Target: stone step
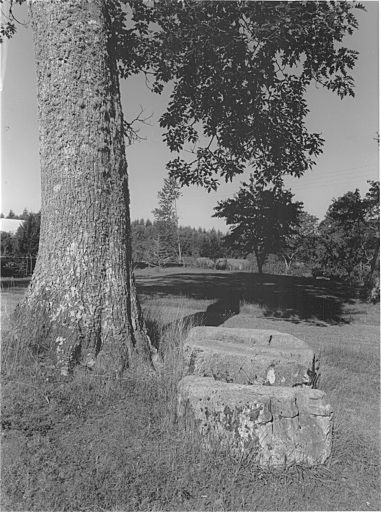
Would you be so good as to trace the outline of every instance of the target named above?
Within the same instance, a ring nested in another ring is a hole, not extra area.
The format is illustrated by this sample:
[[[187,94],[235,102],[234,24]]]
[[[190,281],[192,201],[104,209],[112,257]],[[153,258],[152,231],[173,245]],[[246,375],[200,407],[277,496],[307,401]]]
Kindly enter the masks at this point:
[[[191,330],[183,346],[183,351],[185,367],[185,374],[194,374],[206,377],[211,377],[222,381],[253,385],[252,384],[290,387],[297,386],[311,386],[317,377],[317,362],[313,351],[306,343],[292,336],[274,331],[268,331],[249,329],[238,329],[198,327]]]
[[[177,411],[179,420],[196,426],[202,436],[205,448],[210,449],[215,442],[234,453],[251,452],[255,462],[264,466],[274,466],[295,463],[311,465],[322,464],[330,456],[332,444],[332,407],[327,403],[325,393],[319,390],[308,388],[293,388],[246,385],[222,382],[209,378],[190,375],[182,379],[178,386],[178,406]]]
[[[304,341],[289,334],[280,332],[276,330],[236,328],[199,326],[191,329],[186,340],[202,340],[211,339],[225,342],[241,344],[249,346],[259,346],[276,348],[280,348],[285,346],[295,348],[310,348]]]

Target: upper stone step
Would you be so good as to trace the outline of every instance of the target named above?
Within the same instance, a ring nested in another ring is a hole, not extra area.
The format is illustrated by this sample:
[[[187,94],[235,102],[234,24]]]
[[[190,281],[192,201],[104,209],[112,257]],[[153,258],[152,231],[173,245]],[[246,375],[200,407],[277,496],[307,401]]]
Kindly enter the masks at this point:
[[[301,386],[311,386],[317,377],[317,362],[313,351],[305,342],[293,336],[273,330],[237,329],[206,327],[196,327],[190,331],[183,347],[186,374],[193,374],[205,377],[212,377],[217,380],[228,382],[253,385],[252,384],[288,387]]]
[[[258,346],[278,348],[286,346],[296,348],[310,348],[304,341],[289,334],[280,332],[276,330],[238,328],[216,327],[201,326],[192,328],[188,335],[187,340],[213,339],[224,342],[235,343],[251,346]]]

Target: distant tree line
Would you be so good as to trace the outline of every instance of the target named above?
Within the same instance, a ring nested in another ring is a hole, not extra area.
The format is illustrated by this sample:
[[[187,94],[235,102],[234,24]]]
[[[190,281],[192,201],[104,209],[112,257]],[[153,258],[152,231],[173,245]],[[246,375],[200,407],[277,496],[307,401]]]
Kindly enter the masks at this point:
[[[293,201],[291,192],[280,187],[264,188],[251,181],[243,185],[234,198],[219,203],[215,210],[215,217],[224,218],[230,228],[227,236],[218,230],[179,226],[175,203],[179,196],[179,190],[174,182],[166,179],[159,195],[159,206],[153,212],[156,220],[135,220],[131,223],[133,260],[135,264],[161,266],[174,264],[201,265],[203,259],[212,262],[216,268],[224,268],[217,265],[218,260],[229,258],[246,259],[248,264],[245,268],[258,272],[294,274],[343,280],[347,282],[365,284],[369,290],[379,289],[380,200],[379,181],[369,181],[370,188],[363,198],[358,190],[351,191],[332,201],[322,222],[303,210],[303,203]],[[17,218],[25,220],[15,234],[1,232],[2,276],[11,271],[20,276],[26,269],[25,258],[37,258],[40,228],[40,213],[30,213],[25,209],[18,218],[11,210],[8,218]]]
[[[214,261],[232,255],[223,242],[224,234],[214,229],[209,230],[178,226],[172,219],[164,219],[158,215],[158,220],[152,221],[143,219],[133,221],[131,226],[132,230],[132,243],[133,259],[136,264],[142,262],[159,266],[179,261],[179,247],[181,261],[185,258],[207,258]],[[41,214],[29,212],[25,209],[21,215],[16,215],[12,210],[7,218],[24,220],[15,233],[1,232],[1,257],[7,259],[8,274],[11,270],[16,275],[23,275],[25,264],[22,260],[26,258],[36,258],[38,253]],[[2,276],[6,275],[6,271],[2,267]]]
[[[142,219],[132,222],[132,236],[133,260],[135,265],[144,264],[149,264],[157,266],[189,263],[191,259],[194,265],[196,258],[206,258],[215,263],[218,259],[226,257],[230,252],[228,247],[223,241],[224,236],[222,232],[214,230],[197,229],[179,226],[179,215],[177,209],[177,202],[181,195],[181,188],[177,180],[171,176],[164,180],[163,188],[158,192],[158,206],[151,212],[154,216],[154,222]]]
[[[21,215],[16,215],[12,209],[11,209],[6,217],[5,217],[3,213],[0,213],[0,218],[3,218],[17,220],[27,220],[30,214],[26,208],[25,208],[22,213]]]
[[[229,251],[224,242],[224,234],[220,231],[214,229],[208,230],[201,228],[197,229],[189,227],[177,226],[173,226],[171,222],[153,221],[141,219],[132,222],[132,241],[133,259],[134,263],[143,262],[154,265],[161,265],[171,263],[179,262],[179,248],[180,246],[181,261],[199,258],[207,258],[214,261],[231,255],[232,251]]]

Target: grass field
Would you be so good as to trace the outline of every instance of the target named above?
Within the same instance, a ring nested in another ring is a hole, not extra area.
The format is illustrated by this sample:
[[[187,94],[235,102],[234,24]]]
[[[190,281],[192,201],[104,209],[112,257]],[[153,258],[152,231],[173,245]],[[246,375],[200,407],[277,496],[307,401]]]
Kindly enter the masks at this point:
[[[155,374],[129,373],[120,380],[77,372],[70,380],[57,375],[49,364],[42,365],[32,359],[16,370],[10,369],[3,352],[2,399],[2,510],[138,511],[143,510],[381,510],[380,493],[380,405],[379,306],[362,303],[359,290],[327,281],[279,276],[260,276],[252,274],[182,269],[136,271],[138,291],[151,336],[163,359]],[[319,387],[327,393],[335,414],[333,455],[325,466],[312,468],[293,466],[276,470],[268,470],[254,466],[249,454],[237,459],[218,449],[209,453],[202,451],[196,432],[185,433],[179,429],[175,419],[176,386],[181,374],[180,345],[190,327],[197,325],[223,325],[233,327],[275,329],[292,334],[304,340],[321,356],[321,376]],[[10,288],[2,288],[1,303],[3,347],[7,348],[6,331],[10,324],[9,316],[23,293],[14,285]]]

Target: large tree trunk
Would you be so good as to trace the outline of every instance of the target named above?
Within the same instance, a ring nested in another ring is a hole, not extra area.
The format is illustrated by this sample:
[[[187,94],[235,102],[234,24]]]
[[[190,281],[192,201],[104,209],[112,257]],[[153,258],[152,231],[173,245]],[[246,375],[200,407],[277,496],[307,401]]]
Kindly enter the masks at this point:
[[[118,75],[113,50],[113,40],[111,23],[107,10],[109,3],[105,0],[30,0],[29,5],[34,41],[37,72],[38,106],[41,170],[42,178],[42,211],[40,245],[37,264],[26,298],[17,311],[17,333],[26,335],[38,347],[53,349],[63,374],[79,362],[91,366],[95,364],[120,372],[136,358],[150,361],[150,343],[144,329],[132,272],[128,182]]]

